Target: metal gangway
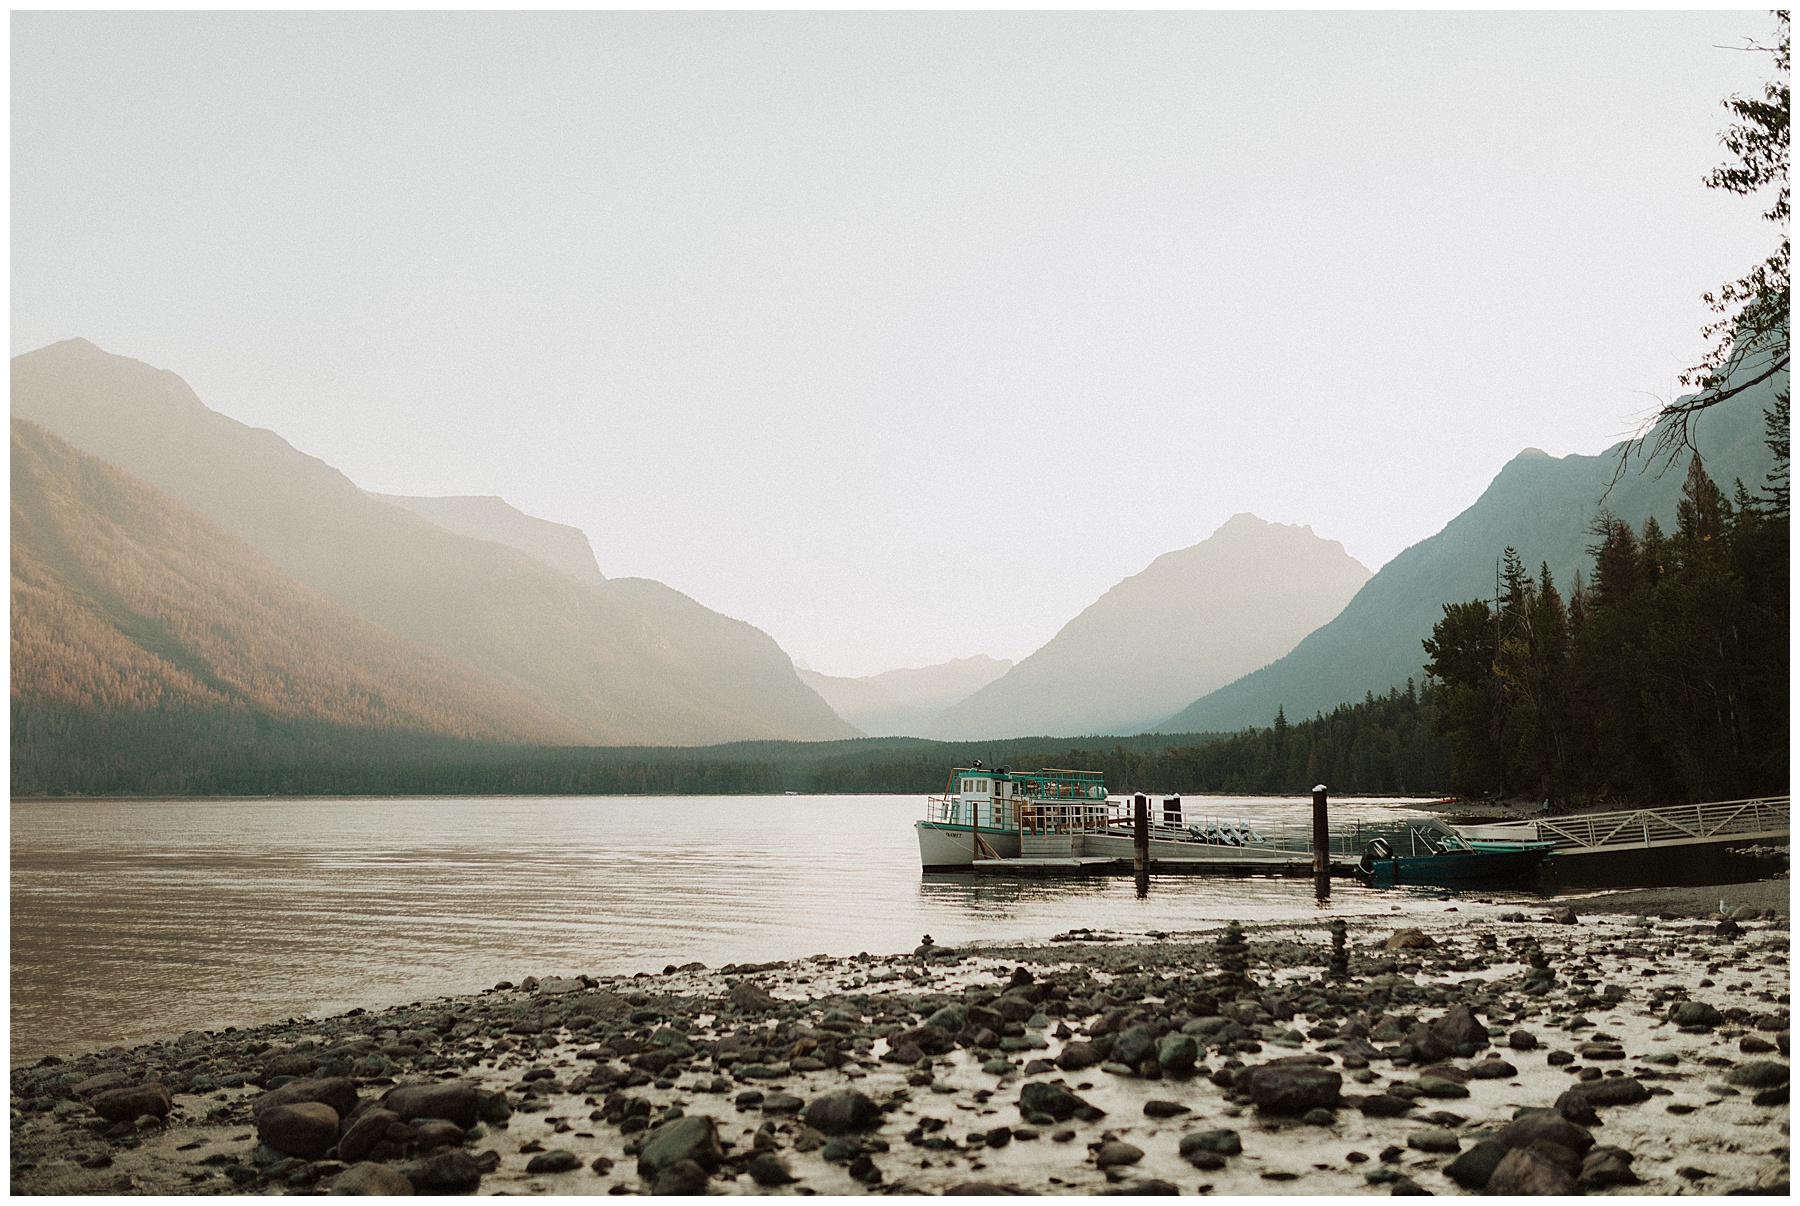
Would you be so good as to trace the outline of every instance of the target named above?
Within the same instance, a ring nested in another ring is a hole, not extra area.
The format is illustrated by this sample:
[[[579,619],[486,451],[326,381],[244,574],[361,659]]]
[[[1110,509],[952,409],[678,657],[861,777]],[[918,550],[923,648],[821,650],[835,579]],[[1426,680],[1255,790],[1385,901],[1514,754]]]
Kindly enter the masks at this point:
[[[1789,796],[1778,796],[1572,815],[1525,822],[1514,825],[1473,827],[1483,836],[1511,836],[1553,843],[1553,853],[1563,857],[1631,850],[1759,842],[1787,843],[1789,832]]]

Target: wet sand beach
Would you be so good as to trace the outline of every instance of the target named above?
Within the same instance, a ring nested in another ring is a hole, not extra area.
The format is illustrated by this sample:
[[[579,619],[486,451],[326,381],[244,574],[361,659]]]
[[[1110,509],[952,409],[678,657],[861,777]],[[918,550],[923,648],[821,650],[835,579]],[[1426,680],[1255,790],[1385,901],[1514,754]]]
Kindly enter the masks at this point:
[[[1448,902],[1435,920],[1343,918],[1343,954],[1334,956],[1332,919],[1185,933],[1071,932],[1020,945],[944,947],[622,976],[519,980],[476,995],[214,1033],[42,1062],[12,1070],[12,1192],[181,1194],[362,1192],[939,1194],[1786,1193],[1789,1180],[1789,922],[1786,880],[1762,884],[1622,893],[1533,905]],[[1736,920],[1712,916],[1723,897]]]

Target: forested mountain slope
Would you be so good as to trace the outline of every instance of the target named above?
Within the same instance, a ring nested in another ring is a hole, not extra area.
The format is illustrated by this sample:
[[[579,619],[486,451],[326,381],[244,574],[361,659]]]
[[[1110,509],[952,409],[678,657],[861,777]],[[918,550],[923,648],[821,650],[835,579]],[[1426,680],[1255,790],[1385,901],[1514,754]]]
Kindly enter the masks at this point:
[[[1533,571],[1546,562],[1556,583],[1567,592],[1576,571],[1590,566],[1591,523],[1603,506],[1635,526],[1652,516],[1672,530],[1686,462],[1666,471],[1639,461],[1608,491],[1619,462],[1619,446],[1600,454],[1553,458],[1533,448],[1522,452],[1503,468],[1479,499],[1435,535],[1403,551],[1379,571],[1334,618],[1281,658],[1205,696],[1154,727],[1162,732],[1225,731],[1269,724],[1280,707],[1290,720],[1333,710],[1338,704],[1380,694],[1420,675],[1425,659],[1421,644],[1442,617],[1444,604],[1494,596],[1496,559],[1510,545]],[[1762,411],[1773,404],[1774,381],[1706,411],[1695,424],[1695,437],[1706,469],[1729,495],[1737,478],[1756,491],[1774,462],[1764,440]]]
[[[481,740],[560,742],[577,740],[576,731],[479,671],[382,628],[281,572],[253,549],[181,504],[26,421],[13,419],[11,443],[11,689],[14,708],[179,713],[229,711],[393,732],[428,733]]]
[[[705,609],[675,592],[580,581],[510,547],[456,533],[362,491],[330,465],[299,452],[271,431],[255,429],[207,409],[178,376],[101,350],[85,340],[69,340],[13,359],[13,411],[163,491],[247,542],[281,569],[376,623],[479,668],[595,744],[697,744],[746,739],[821,739],[856,735],[794,672],[790,660],[766,634]]]

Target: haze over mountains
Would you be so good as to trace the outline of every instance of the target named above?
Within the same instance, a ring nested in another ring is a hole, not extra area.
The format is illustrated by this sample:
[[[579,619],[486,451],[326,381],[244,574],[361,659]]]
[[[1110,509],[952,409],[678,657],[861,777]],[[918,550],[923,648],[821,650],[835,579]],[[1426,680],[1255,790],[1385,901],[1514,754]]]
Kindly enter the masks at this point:
[[[704,744],[742,739],[824,739],[858,735],[795,675],[790,659],[767,635],[654,582],[574,576],[514,547],[533,526],[506,519],[491,506],[461,507],[451,521],[483,530],[483,539],[447,529],[408,508],[371,497],[330,466],[293,448],[279,437],[208,410],[176,374],[105,352],[84,340],[68,340],[13,359],[12,411],[141,480],[247,543],[279,570],[382,628],[473,667],[555,720],[533,733],[533,740],[628,744]]]
[[[411,511],[448,530],[477,539],[491,541],[513,548],[582,582],[595,585],[605,582],[586,534],[578,528],[530,516],[495,496],[456,496],[418,497],[370,493],[371,497]]]
[[[477,669],[388,631],[283,573],[248,545],[191,510],[25,420],[11,423],[12,686],[14,702],[63,708],[253,713],[267,717],[490,740],[580,741],[580,733]]]
[[[1197,545],[1160,556],[1147,569],[1117,584],[1065,626],[1050,641],[1003,676],[940,715],[924,734],[942,740],[1039,735],[1069,736],[1134,732],[1153,724],[1183,702],[1282,656],[1311,631],[1333,618],[1371,575],[1336,542],[1317,537],[1309,527],[1274,524],[1240,513]]]
[[[1292,720],[1419,678],[1424,659],[1420,643],[1443,616],[1443,604],[1493,596],[1496,560],[1507,546],[1514,547],[1533,574],[1545,562],[1566,598],[1577,570],[1589,571],[1590,522],[1604,505],[1636,526],[1653,515],[1670,532],[1687,462],[1685,457],[1665,473],[1635,467],[1610,490],[1621,446],[1598,455],[1555,457],[1527,448],[1504,467],[1480,498],[1438,533],[1398,554],[1379,571],[1332,621],[1306,637],[1284,657],[1198,699],[1153,727],[1162,732],[1228,731],[1270,724],[1280,706]],[[1762,413],[1787,384],[1786,373],[1703,412],[1693,431],[1707,471],[1728,495],[1739,478],[1753,492],[1761,488],[1774,458],[1765,444]]]
[[[820,694],[840,716],[870,736],[922,736],[937,716],[1013,668],[1013,661],[978,655],[926,667],[897,669],[858,678],[828,676],[801,667],[800,678]]]

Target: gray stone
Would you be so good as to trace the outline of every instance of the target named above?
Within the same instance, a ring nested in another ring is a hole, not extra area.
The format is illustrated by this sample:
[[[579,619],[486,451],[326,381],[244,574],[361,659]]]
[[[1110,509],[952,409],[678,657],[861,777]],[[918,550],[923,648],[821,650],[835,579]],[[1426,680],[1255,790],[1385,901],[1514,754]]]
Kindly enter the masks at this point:
[[[1530,1149],[1512,1148],[1498,1163],[1488,1181],[1484,1192],[1491,1196],[1569,1196],[1578,1193],[1576,1181],[1567,1172]]]
[[[1208,1152],[1222,1156],[1236,1156],[1242,1153],[1241,1137],[1234,1129],[1216,1129],[1182,1136],[1178,1150],[1183,1157],[1188,1157],[1197,1152]]]
[[[1407,1137],[1408,1146],[1420,1151],[1436,1154],[1447,1154],[1459,1152],[1461,1148],[1460,1141],[1454,1132],[1443,1128],[1433,1128],[1414,1132]]]
[[[1365,1116],[1376,1117],[1399,1117],[1416,1108],[1415,1102],[1406,1097],[1383,1094],[1377,1094],[1361,1099],[1357,1106]]]
[[[1190,1106],[1170,1100],[1152,1099],[1145,1102],[1142,1110],[1147,1117],[1158,1118],[1167,1118],[1190,1112]]]
[[[319,1102],[300,1102],[279,1105],[266,1109],[256,1120],[258,1139],[276,1152],[305,1160],[317,1160],[338,1142],[340,1116],[331,1107]]]
[[[1146,1027],[1134,1027],[1119,1035],[1109,1057],[1113,1061],[1134,1067],[1156,1054],[1157,1042]]]
[[[1061,1086],[1044,1082],[1029,1082],[1022,1086],[1018,1106],[1021,1113],[1029,1120],[1036,1114],[1046,1115],[1056,1121],[1065,1121],[1078,1115],[1087,1118],[1100,1117],[1103,1113],[1078,1096]]]
[[[1179,1033],[1172,1033],[1162,1037],[1156,1044],[1155,1059],[1164,1072],[1185,1073],[1194,1070],[1199,1056],[1199,1047],[1194,1037]]]
[[[1710,1028],[1720,1025],[1725,1020],[1718,1009],[1708,1003],[1695,1001],[1687,1001],[1676,1005],[1671,1011],[1670,1017],[1677,1025]]]
[[[1477,1020],[1468,1006],[1458,1003],[1429,1027],[1433,1036],[1453,1048],[1465,1043],[1478,1049],[1488,1046],[1490,1042],[1486,1026]]]
[[[549,1174],[573,1171],[582,1167],[582,1160],[573,1153],[563,1149],[554,1149],[534,1156],[527,1164],[526,1170],[527,1174]]]
[[[1499,1130],[1494,1138],[1512,1148],[1528,1147],[1540,1142],[1551,1142],[1578,1154],[1584,1153],[1592,1147],[1594,1142],[1592,1134],[1584,1128],[1569,1121],[1556,1112],[1547,1110],[1533,1110],[1525,1113]]]
[[[1478,1191],[1485,1188],[1493,1172],[1510,1149],[1506,1144],[1492,1138],[1482,1140],[1450,1162],[1443,1170],[1445,1175],[1462,1187],[1472,1191]]]
[[[435,1118],[450,1121],[466,1129],[474,1126],[481,1118],[476,1084],[466,1081],[456,1081],[396,1086],[381,1098],[381,1105],[397,1114],[404,1120]]]
[[[468,1192],[478,1188],[484,1171],[483,1166],[475,1157],[462,1150],[445,1150],[422,1159],[398,1166],[418,1194],[443,1194]]]
[[[70,1086],[69,1092],[73,1097],[84,1098],[104,1091],[131,1087],[132,1083],[131,1078],[123,1072],[104,1072],[77,1082]]]
[[[293,1105],[300,1102],[321,1102],[338,1112],[338,1118],[347,1118],[356,1108],[356,1082],[347,1076],[318,1076],[307,1080],[295,1080],[250,1099],[250,1114],[253,1118],[276,1105]]]
[[[370,1162],[357,1162],[335,1177],[329,1192],[333,1195],[364,1196],[411,1196],[415,1193],[411,1181],[397,1169],[389,1165]]]
[[[397,1114],[384,1108],[377,1107],[369,1110],[358,1117],[344,1120],[338,1142],[339,1158],[353,1164],[366,1160],[375,1145],[386,1137],[390,1125],[402,1121]]]
[[[637,1171],[641,1177],[653,1181],[666,1169],[683,1160],[692,1160],[709,1171],[718,1168],[724,1157],[713,1118],[705,1115],[689,1115],[663,1124],[648,1133],[638,1156]]]
[[[1583,1162],[1578,1182],[1583,1189],[1594,1189],[1620,1185],[1639,1184],[1639,1179],[1631,1169],[1634,1155],[1622,1149],[1609,1146],[1603,1147],[1597,1146],[1588,1152]]]
[[[1519,1075],[1517,1067],[1504,1059],[1489,1058],[1471,1064],[1468,1070],[1470,1077],[1476,1079],[1509,1079]]]
[[[1536,1036],[1527,1030],[1520,1029],[1512,1032],[1508,1038],[1509,1045],[1512,1049],[1522,1051],[1533,1050],[1539,1047],[1540,1043]]]
[[[1600,1107],[1635,1104],[1649,1099],[1652,1093],[1635,1077],[1605,1077],[1600,1079],[1582,1082],[1571,1090],[1581,1094],[1592,1105]]]
[[[1422,1096],[1438,1099],[1468,1098],[1471,1091],[1457,1081],[1438,1076],[1421,1076],[1409,1083]]]
[[[880,1107],[871,1099],[859,1091],[848,1089],[827,1094],[816,1099],[806,1107],[805,1118],[807,1125],[827,1135],[840,1135],[867,1129],[879,1125],[882,1117]]]
[[[761,1152],[750,1161],[747,1171],[757,1185],[767,1188],[773,1188],[793,1183],[796,1179],[783,1161],[772,1152]]]
[[[927,1055],[944,1055],[955,1051],[955,1040],[952,1032],[940,1026],[925,1025],[903,1031],[891,1036],[888,1041],[891,1050],[912,1046]]]
[[[1102,1169],[1117,1166],[1135,1164],[1143,1158],[1144,1154],[1143,1150],[1130,1143],[1115,1139],[1103,1142],[1097,1151],[1095,1157],[1096,1165]]]
[[[130,1122],[143,1115],[152,1115],[159,1118],[166,1117],[172,1108],[172,1099],[167,1089],[160,1084],[152,1082],[124,1088],[104,1090],[94,1094],[89,1103],[96,1114],[110,1121],[119,1122]]]
[[[1731,1085],[1759,1089],[1772,1088],[1789,1082],[1790,1076],[1789,1066],[1773,1060],[1753,1060],[1731,1070],[1726,1079]]]
[[[1066,1071],[1078,1071],[1095,1065],[1101,1062],[1101,1055],[1092,1044],[1078,1041],[1070,1041],[1054,1060],[1056,1066]]]
[[[1258,1109],[1273,1113],[1301,1113],[1314,1107],[1333,1108],[1338,1105],[1342,1077],[1340,1073],[1312,1066],[1266,1065],[1253,1070],[1249,1080],[1249,1095]]]

